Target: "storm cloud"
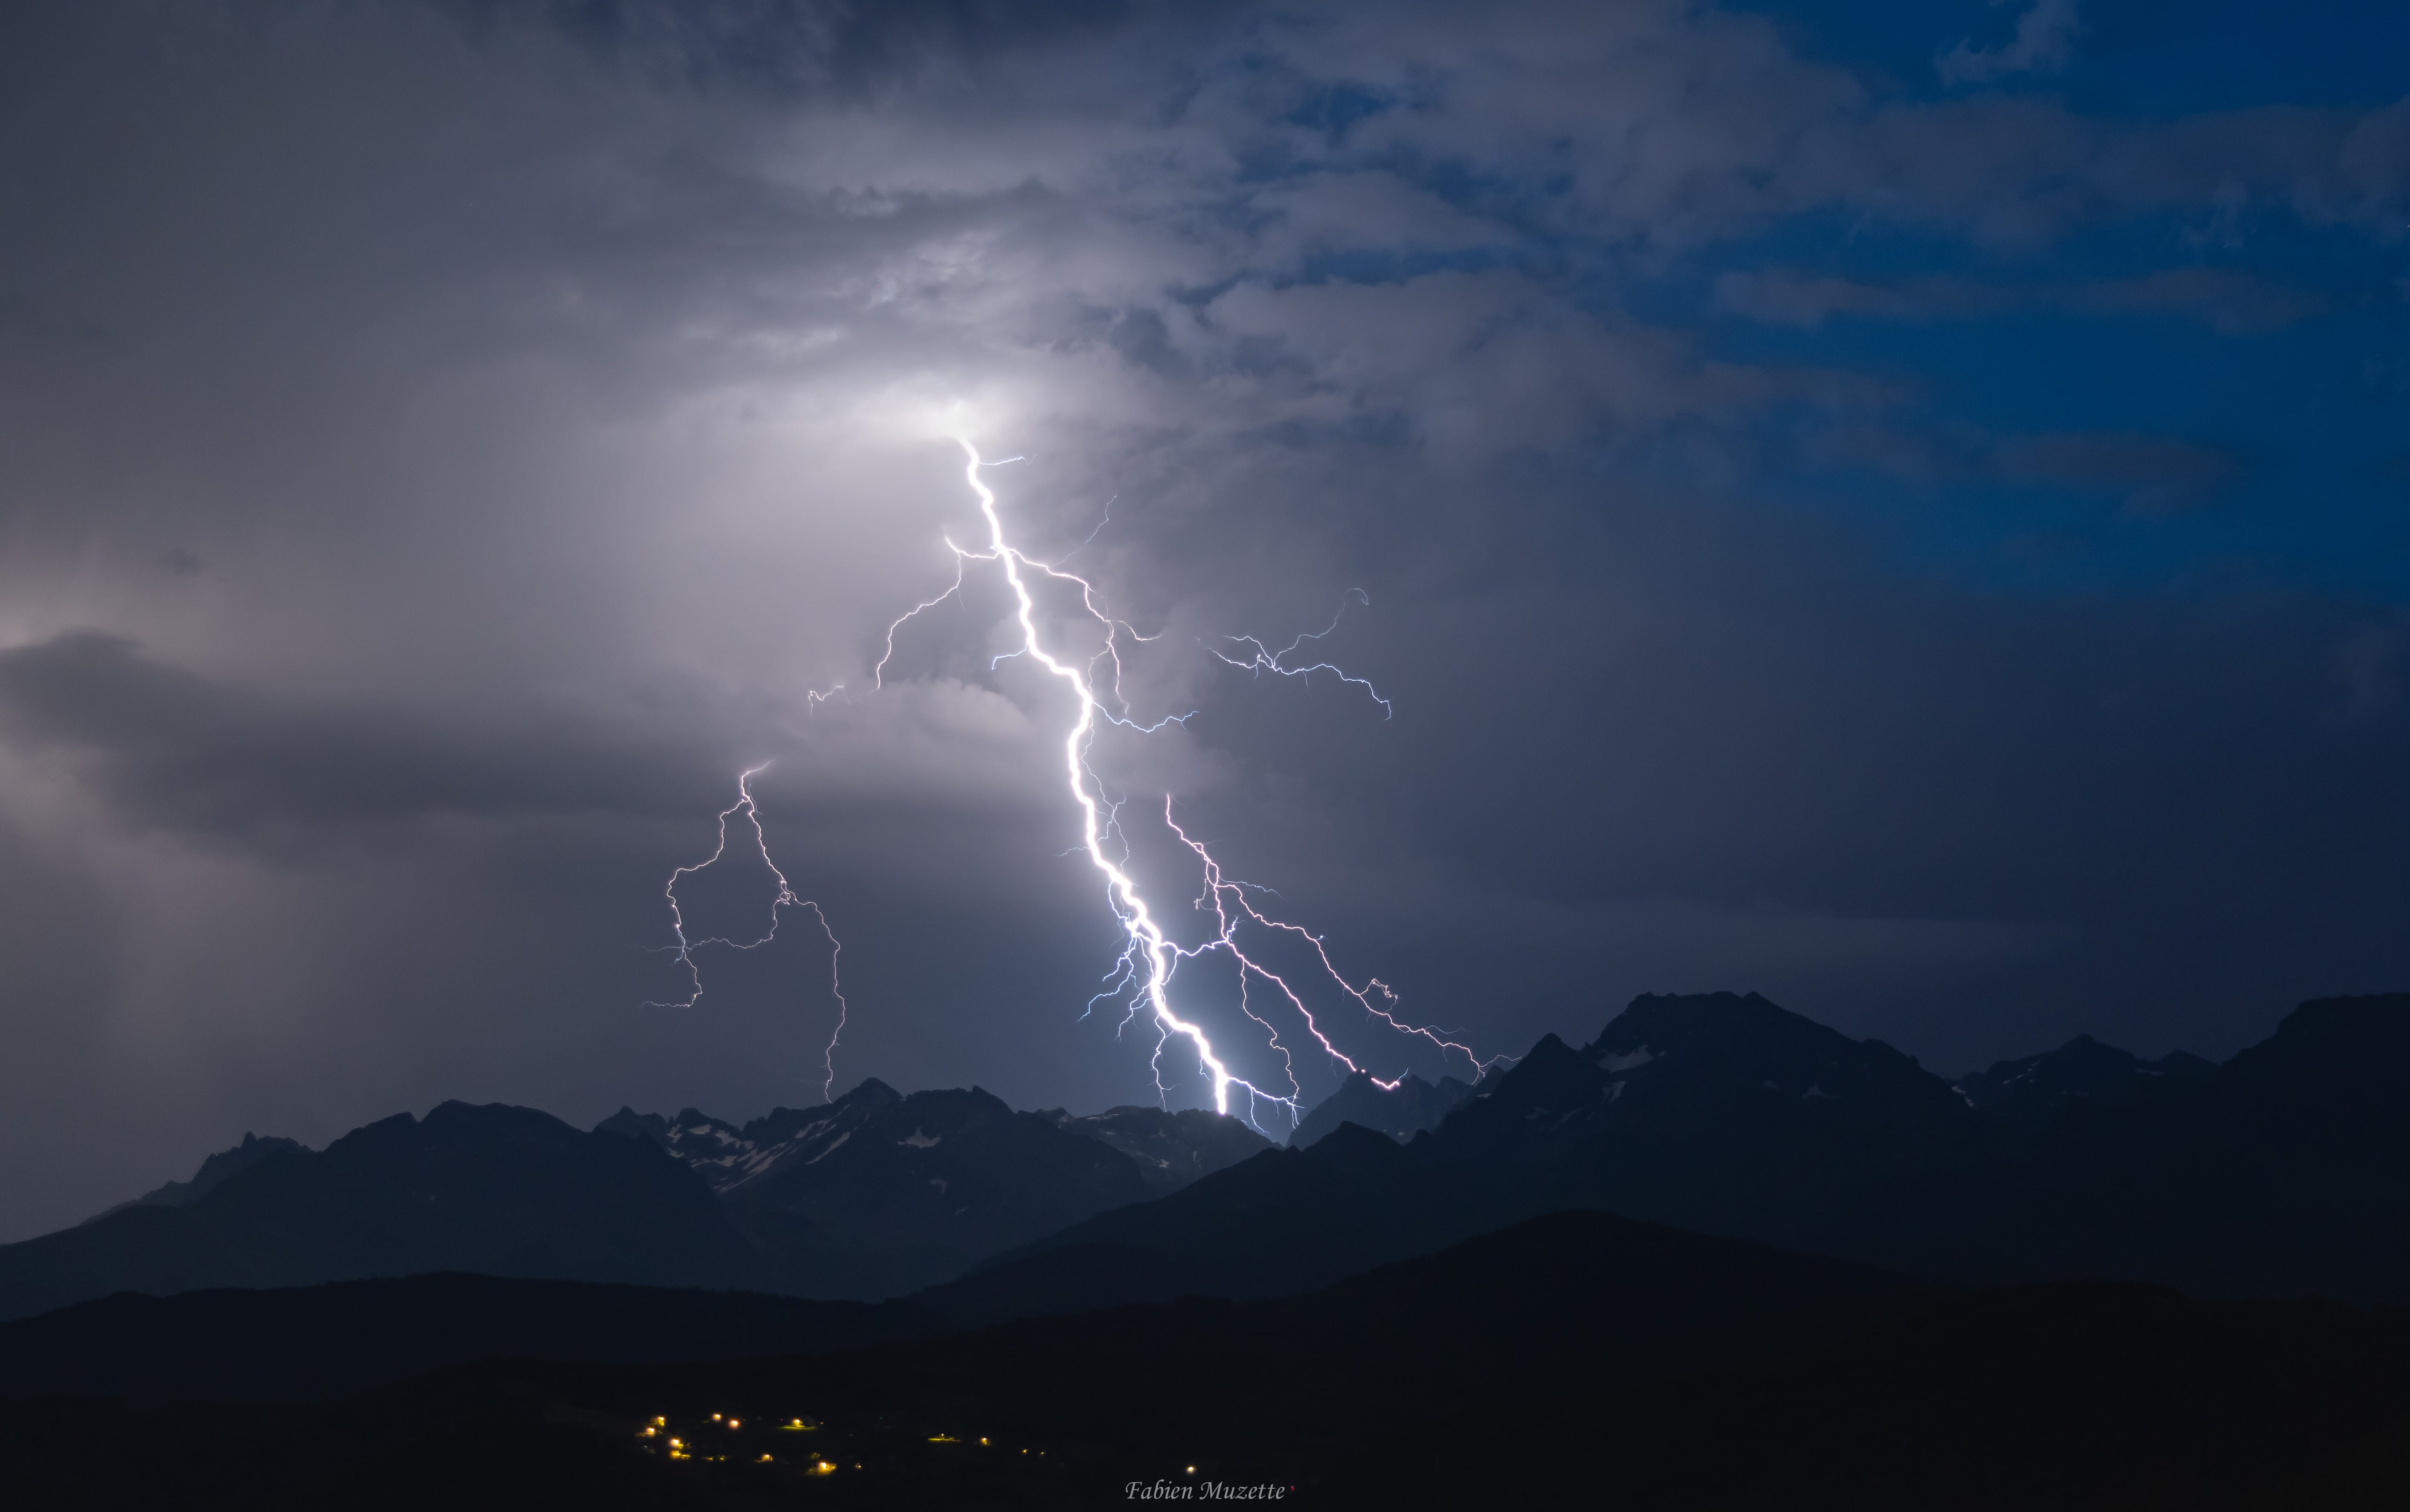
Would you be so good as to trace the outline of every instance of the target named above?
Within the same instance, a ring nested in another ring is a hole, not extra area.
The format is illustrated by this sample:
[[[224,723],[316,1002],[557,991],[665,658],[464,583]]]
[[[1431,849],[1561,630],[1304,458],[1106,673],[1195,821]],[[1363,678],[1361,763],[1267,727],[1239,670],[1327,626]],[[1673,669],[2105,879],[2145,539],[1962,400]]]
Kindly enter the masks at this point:
[[[1116,946],[1058,786],[1053,695],[996,651],[1005,602],[989,579],[905,627],[875,688],[892,619],[945,587],[974,521],[950,433],[1024,459],[992,475],[1035,553],[1076,562],[1147,640],[1125,669],[1132,708],[1188,722],[1098,748],[1134,855],[1177,907],[1195,887],[1143,817],[1164,801],[1416,1016],[1514,1053],[1546,1031],[1588,1037],[1633,991],[1748,989],[1953,1069],[2089,1031],[2145,1053],[2231,1051],[2300,998],[2410,981],[2404,514],[2399,477],[2410,98],[2339,86],[2123,106],[2078,7],[1964,5],[1857,51],[1817,13],[1664,3],[1343,6],[379,0],[346,6],[94,2],[0,21],[0,954],[8,970],[0,1227],[13,1236],[80,1218],[255,1128],[312,1140],[447,1096],[532,1103],[589,1121],[625,1103],[743,1115],[819,1097],[825,960],[804,939],[733,968],[693,1010],[645,1009],[670,982],[661,891],[753,764],[773,846],[845,939],[850,1022],[838,1072],[1085,1109],[1152,1098],[1147,1044],[1088,1006]],[[1379,687],[1247,676],[1207,649],[1320,630],[1347,603],[1326,651]],[[1387,1069],[1442,1068],[1354,1025],[1350,1046]],[[697,905],[753,918],[742,874]]]

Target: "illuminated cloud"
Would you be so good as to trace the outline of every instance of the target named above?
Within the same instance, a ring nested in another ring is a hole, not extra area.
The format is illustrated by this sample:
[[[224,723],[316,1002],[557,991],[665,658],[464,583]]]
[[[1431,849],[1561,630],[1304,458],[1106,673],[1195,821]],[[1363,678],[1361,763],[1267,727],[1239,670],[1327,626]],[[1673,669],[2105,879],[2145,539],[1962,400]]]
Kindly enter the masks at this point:
[[[992,657],[1010,640],[1009,604],[979,586],[867,692],[887,621],[946,586],[970,514],[948,434],[1030,460],[994,480],[1032,558],[1073,560],[1153,634],[1126,670],[1134,705],[1198,720],[1098,750],[1115,792],[1161,799],[1239,875],[1272,883],[1410,1017],[1516,1049],[1641,989],[1749,987],[1946,1063],[2022,1052],[2076,1030],[2215,1053],[2311,992],[2397,986],[2405,933],[2373,897],[2400,847],[2399,551],[2400,250],[2410,218],[2410,103],[2296,82],[2121,110],[2063,6],[2037,5],[1943,64],[1923,36],[1889,72],[1821,22],[1667,3],[1356,6],[395,0],[345,7],[94,1],[0,22],[0,162],[12,186],[0,273],[0,949],[16,971],[0,1127],[28,1156],[0,1192],[0,1228],[69,1222],[254,1127],[312,1138],[446,1096],[531,1101],[578,1118],[633,1102],[747,1110],[819,1096],[826,1025],[793,1009],[826,964],[769,954],[705,1010],[673,1019],[661,879],[704,853],[742,769],[798,893],[839,904],[858,1072],[1084,1108],[1145,1094],[1147,1055],[1077,1016],[1121,945],[1063,811],[1053,728]],[[1207,647],[1314,630],[1358,587],[1331,659],[1373,679],[1395,719],[1326,683],[1246,676]],[[95,1108],[118,1133],[69,1149]],[[960,948],[916,949],[926,915]]]

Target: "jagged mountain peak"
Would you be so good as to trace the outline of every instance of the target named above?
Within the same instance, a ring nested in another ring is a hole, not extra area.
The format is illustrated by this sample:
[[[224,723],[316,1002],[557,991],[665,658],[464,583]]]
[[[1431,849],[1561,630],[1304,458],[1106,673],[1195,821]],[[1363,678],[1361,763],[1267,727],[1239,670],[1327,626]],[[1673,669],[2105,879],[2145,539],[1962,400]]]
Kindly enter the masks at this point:
[[[240,1171],[279,1153],[302,1151],[307,1148],[296,1140],[280,1137],[262,1138],[247,1130],[240,1143],[206,1157],[189,1183],[168,1185],[184,1186],[184,1200],[199,1197]]]
[[[2055,1049],[2012,1060],[1997,1061],[1986,1069],[1961,1077],[1953,1086],[1969,1106],[1979,1109],[2042,1109],[2072,1096],[2105,1104],[2121,1104],[2150,1094],[2156,1083],[2199,1079],[2214,1068],[2204,1059],[2179,1052],[2147,1062],[2127,1051],[2103,1043],[2088,1034],[2079,1034]]]
[[[1059,1109],[1024,1114],[980,1086],[900,1093],[869,1079],[833,1102],[804,1110],[777,1108],[741,1126],[689,1107],[671,1119],[624,1109],[596,1126],[598,1131],[646,1140],[691,1167],[723,1199],[777,1209],[815,1206],[833,1185],[857,1184],[864,1194],[883,1182],[913,1192],[913,1201],[956,1200],[982,1185],[969,1180],[958,1164],[979,1151],[1014,1149],[1097,1201],[1130,1200],[1169,1192],[1268,1148],[1270,1142],[1235,1119],[1203,1111],[1172,1112],[1132,1106],[1076,1117]],[[1037,1131],[1068,1141],[1065,1149],[1029,1141]]]
[[[2268,1084],[2363,1083],[2389,1084],[2399,1080],[2401,1066],[2410,1058],[2410,993],[2321,998],[2304,1002],[2287,1014],[2269,1039],[2241,1052],[2220,1069],[2221,1082],[2260,1082]]]
[[[1399,1142],[1385,1132],[1350,1122],[1342,1122],[1329,1133],[1300,1151],[1301,1157],[1323,1169],[1353,1178],[1399,1170],[1415,1164],[1415,1156],[1400,1146]]]
[[[1858,1040],[1752,994],[1641,995],[1581,1053],[1601,1069],[1630,1081],[1633,1090],[1703,1078],[1797,1099],[1924,1106],[1934,1112],[1960,1100],[1945,1082],[1923,1069],[1916,1060],[1878,1039]]]
[[[564,1121],[543,1110],[518,1105],[496,1102],[475,1103],[455,1098],[442,1101],[433,1106],[420,1122],[426,1126],[505,1125],[532,1129],[572,1128]]]
[[[852,1088],[835,1098],[829,1106],[843,1107],[863,1104],[891,1104],[902,1100],[904,1095],[876,1078],[865,1078]]]
[[[1640,995],[1609,1023],[1585,1052],[1593,1060],[1648,1051],[1656,1055],[1683,1052],[1749,1055],[1839,1054],[1856,1046],[1881,1042],[1853,1040],[1837,1030],[1783,1008],[1756,993],[1719,994]]]
[[[688,1107],[672,1119],[623,1110],[597,1125],[595,1130],[647,1140],[696,1170],[719,1196],[733,1196],[791,1166],[819,1160],[850,1141],[858,1130],[909,1101],[877,1081],[868,1080],[835,1101],[808,1109],[779,1108],[740,1126]]]
[[[169,1181],[137,1199],[112,1206],[84,1222],[90,1223],[132,1207],[147,1206],[180,1207],[205,1196],[231,1177],[271,1156],[285,1152],[304,1152],[307,1148],[293,1139],[273,1136],[263,1138],[247,1130],[240,1143],[205,1157],[190,1181]]]
[[[1352,1073],[1330,1097],[1318,1103],[1291,1134],[1289,1143],[1299,1147],[1313,1145],[1344,1122],[1351,1122],[1403,1141],[1432,1128],[1474,1093],[1474,1087],[1454,1077],[1445,1075],[1435,1084],[1409,1072],[1393,1086],[1385,1087],[1365,1071]]]
[[[1430,1137],[1434,1157],[1466,1169],[1560,1162],[1568,1197],[1578,1190],[1662,1220],[1732,1226],[1746,1205],[1736,1194],[1783,1181],[1765,1159],[1735,1153],[1751,1143],[1788,1150],[1786,1156],[1865,1173],[1914,1160],[1965,1138],[1971,1113],[1949,1085],[1880,1040],[1859,1040],[1783,1009],[1757,994],[1638,996],[1590,1043],[1577,1051],[1554,1035],[1545,1036],[1522,1061],[1489,1079]],[[1821,1193],[1792,1182],[1783,1222],[1805,1223],[1834,1197],[1834,1184],[1819,1179]],[[1640,1172],[1685,1168],[1692,1174],[1660,1180]]]
[[[1563,1110],[1593,1102],[1599,1095],[1600,1078],[1594,1056],[1575,1049],[1557,1035],[1547,1033],[1511,1069],[1484,1082],[1482,1089],[1474,1093],[1474,1101],[1487,1107],[1493,1117],[1504,1110]]]

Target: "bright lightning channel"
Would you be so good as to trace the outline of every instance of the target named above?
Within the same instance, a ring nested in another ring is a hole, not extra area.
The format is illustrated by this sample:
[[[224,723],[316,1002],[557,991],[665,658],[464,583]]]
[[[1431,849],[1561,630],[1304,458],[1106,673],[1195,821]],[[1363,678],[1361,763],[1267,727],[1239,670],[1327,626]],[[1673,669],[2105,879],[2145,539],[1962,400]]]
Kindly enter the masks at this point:
[[[977,499],[989,535],[986,550],[970,550],[947,540],[957,560],[953,584],[891,622],[874,677],[881,686],[898,628],[961,591],[967,561],[996,561],[1013,594],[1021,644],[994,661],[1024,655],[1070,691],[1078,712],[1062,744],[1064,776],[1081,819],[1081,841],[1125,934],[1125,945],[1096,1002],[1132,994],[1125,1025],[1144,1010],[1160,1034],[1152,1063],[1159,1098],[1169,1098],[1160,1066],[1163,1051],[1176,1039],[1187,1041],[1212,1083],[1216,1112],[1228,1114],[1233,1089],[1245,1093],[1249,1122],[1263,1103],[1285,1109],[1295,1123],[1302,1093],[1292,1056],[1277,1029],[1248,1002],[1248,982],[1256,978],[1279,990],[1326,1054],[1352,1073],[1364,1069],[1331,1040],[1292,983],[1245,952],[1237,935],[1244,922],[1310,942],[1322,970],[1372,1016],[1397,1032],[1424,1039],[1443,1053],[1461,1054],[1478,1073],[1493,1063],[1441,1031],[1402,1022],[1388,1009],[1395,996],[1376,978],[1358,987],[1339,972],[1320,937],[1259,911],[1245,896],[1254,885],[1228,879],[1205,846],[1178,826],[1166,797],[1165,823],[1200,859],[1207,881],[1197,907],[1213,909],[1219,928],[1212,939],[1184,950],[1168,937],[1130,872],[1108,851],[1107,836],[1116,832],[1119,807],[1107,799],[1088,757],[1101,722],[1149,734],[1189,718],[1182,714],[1142,725],[1130,719],[1121,691],[1120,633],[1148,639],[1103,611],[1090,580],[1027,556],[1008,540],[994,494],[981,476],[986,464],[969,441],[958,441],[966,457],[965,479]],[[1227,953],[1239,966],[1241,1011],[1263,1027],[1285,1067],[1285,1093],[1268,1089],[1235,1074],[1212,1045],[1203,1026],[1175,1011],[1169,990],[1180,961],[1216,952]],[[1032,575],[1076,587],[1082,605],[1102,632],[1102,647],[1083,664],[1048,649],[1038,628]],[[1330,633],[1328,628],[1273,652],[1254,637],[1230,637],[1256,651],[1249,662],[1213,652],[1233,665],[1298,677],[1327,669],[1365,691],[1386,711],[1391,706],[1370,683],[1327,662],[1297,667],[1287,661],[1302,645]],[[1110,663],[1111,705],[1098,691],[1099,668]],[[1393,1089],[1401,1078],[1375,1083]]]

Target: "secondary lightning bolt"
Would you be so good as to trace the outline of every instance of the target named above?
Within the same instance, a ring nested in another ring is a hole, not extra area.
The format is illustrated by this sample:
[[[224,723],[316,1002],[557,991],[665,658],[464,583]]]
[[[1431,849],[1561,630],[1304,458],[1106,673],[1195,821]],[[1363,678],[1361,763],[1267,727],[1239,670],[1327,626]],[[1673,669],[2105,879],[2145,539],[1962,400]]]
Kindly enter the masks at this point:
[[[693,952],[709,945],[748,952],[770,944],[777,936],[781,909],[791,907],[810,909],[831,946],[830,967],[831,991],[840,1011],[824,1053],[824,1101],[833,1098],[834,1056],[849,1012],[842,988],[838,966],[842,947],[819,902],[800,896],[772,857],[749,781],[769,766],[765,763],[739,774],[737,802],[719,814],[717,842],[713,852],[702,862],[675,868],[663,889],[676,942],[671,949],[689,980],[690,991],[683,999],[646,1002],[644,1007],[691,1009],[701,1001],[705,986]],[[758,939],[741,942],[721,937],[690,940],[677,895],[678,882],[708,868],[722,859],[728,850],[730,819],[741,813],[751,827],[756,850],[777,882],[769,929]],[[840,690],[842,685],[824,693],[811,693],[810,702],[819,703]]]
[[[1326,939],[1299,925],[1270,917],[1247,900],[1247,892],[1270,892],[1258,885],[1227,878],[1213,855],[1174,820],[1169,797],[1166,796],[1164,824],[1200,860],[1205,884],[1195,905],[1200,911],[1211,908],[1219,927],[1212,940],[1181,953],[1193,956],[1222,950],[1231,955],[1241,968],[1241,1005],[1250,1018],[1272,1027],[1245,1005],[1243,986],[1249,975],[1260,977],[1279,989],[1326,1054],[1353,1073],[1365,1069],[1329,1040],[1299,993],[1283,977],[1249,955],[1236,938],[1242,921],[1310,944],[1322,972],[1371,1016],[1398,1033],[1425,1040],[1445,1055],[1453,1053],[1463,1054],[1477,1078],[1503,1056],[1484,1059],[1467,1045],[1444,1037],[1444,1031],[1401,1021],[1385,1005],[1398,1001],[1388,985],[1372,977],[1360,988],[1348,981],[1330,959]],[[1385,1090],[1394,1090],[1404,1078],[1371,1079]],[[1274,1045],[1287,1054],[1273,1032]]]

